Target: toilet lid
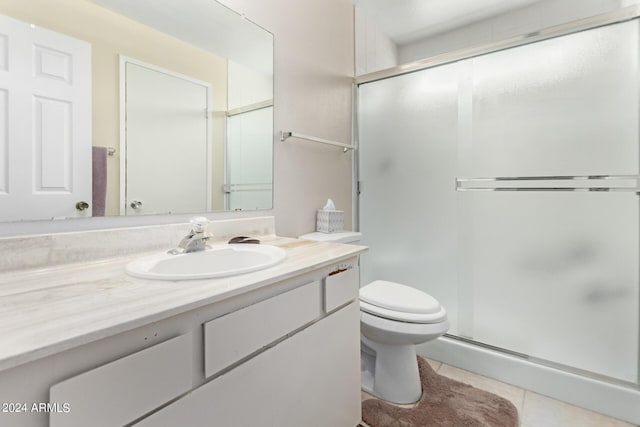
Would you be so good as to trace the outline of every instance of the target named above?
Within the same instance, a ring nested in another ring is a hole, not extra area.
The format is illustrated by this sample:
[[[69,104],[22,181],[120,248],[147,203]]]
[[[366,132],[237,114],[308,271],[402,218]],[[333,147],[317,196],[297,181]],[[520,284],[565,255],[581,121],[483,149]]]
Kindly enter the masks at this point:
[[[361,288],[360,295],[361,309],[372,314],[396,320],[420,323],[431,323],[441,321],[446,318],[446,312],[437,300],[426,293],[411,287],[392,282],[377,280]]]

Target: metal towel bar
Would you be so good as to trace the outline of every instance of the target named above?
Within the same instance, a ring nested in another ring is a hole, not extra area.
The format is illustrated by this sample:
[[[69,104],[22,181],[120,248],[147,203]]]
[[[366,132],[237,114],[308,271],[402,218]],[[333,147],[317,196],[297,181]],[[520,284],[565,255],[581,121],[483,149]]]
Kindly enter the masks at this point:
[[[320,143],[339,147],[343,148],[344,152],[355,149],[354,146],[342,143],[324,139],[306,135],[290,132],[281,131],[281,136],[280,140],[283,141],[290,137],[307,140]]]
[[[223,193],[242,192],[249,192],[268,191],[272,191],[272,183],[268,182],[263,183],[245,183],[223,184]]]

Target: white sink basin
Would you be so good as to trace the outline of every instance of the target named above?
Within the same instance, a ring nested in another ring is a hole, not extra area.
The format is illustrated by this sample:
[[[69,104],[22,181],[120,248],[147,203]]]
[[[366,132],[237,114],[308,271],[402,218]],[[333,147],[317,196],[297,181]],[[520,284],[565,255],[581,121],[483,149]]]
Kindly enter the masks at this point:
[[[275,246],[259,244],[237,244],[214,247],[204,251],[173,255],[165,253],[144,257],[130,262],[126,267],[126,272],[130,275],[142,278],[164,280],[184,280],[214,278],[242,274],[267,268],[282,262],[286,257],[286,252],[282,249]]]

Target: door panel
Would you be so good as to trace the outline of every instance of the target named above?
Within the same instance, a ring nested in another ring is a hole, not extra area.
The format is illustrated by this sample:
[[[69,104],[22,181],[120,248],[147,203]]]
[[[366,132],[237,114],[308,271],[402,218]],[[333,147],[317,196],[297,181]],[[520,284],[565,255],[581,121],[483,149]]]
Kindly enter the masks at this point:
[[[185,213],[204,212],[210,210],[210,188],[208,172],[211,162],[208,135],[208,85],[155,67],[127,61],[125,65],[126,79],[126,199],[123,208],[127,215],[158,213]],[[131,208],[134,201],[142,202],[138,208]]]
[[[9,149],[8,126],[9,104],[9,97],[7,89],[0,89],[0,203],[2,203],[3,197],[6,197],[9,190],[8,186],[9,164]],[[0,58],[2,55],[0,52]]]
[[[473,339],[481,342],[538,358],[632,382],[636,380],[638,349],[638,309],[639,293],[638,260],[640,256],[638,237],[638,198],[633,194],[620,193],[514,192],[465,192],[461,197],[472,197],[469,210],[461,212],[461,221],[468,221],[472,232],[468,241],[468,256],[459,260],[471,270],[473,294]]]
[[[59,191],[71,191],[71,181],[72,171],[70,166],[72,162],[71,119],[71,103],[63,101],[35,96],[34,101],[34,149],[35,179],[34,188],[35,192]]]
[[[459,333],[459,306],[456,233],[457,197],[454,186],[457,168],[458,112],[459,73],[463,72],[457,63],[363,85],[359,88],[360,180],[363,186],[360,198],[360,230],[363,234],[363,244],[369,246],[369,251],[361,255],[361,284],[365,285],[374,280],[396,281],[426,291],[436,298],[446,307],[451,323],[451,333]]]
[[[639,253],[638,198],[634,193],[546,191],[461,192],[460,227],[471,230],[466,256],[461,257],[461,268],[470,271],[474,298],[473,339],[543,359],[629,381],[637,380],[639,289],[638,265]],[[462,177],[610,175],[637,175],[639,158],[638,63],[638,24],[637,20],[539,42],[473,59],[471,132],[473,141],[460,157]],[[509,185],[542,187],[617,186],[619,181],[572,183],[549,180],[537,180]],[[505,182],[496,182],[495,187],[505,187]]]
[[[81,201],[91,202],[91,46],[86,42],[0,15],[0,220],[44,219],[91,216],[91,207],[85,210],[76,210],[76,204]]]
[[[638,103],[638,20],[573,34],[482,56],[472,59],[472,108],[471,113],[473,142],[467,150],[461,152],[461,175],[468,177],[506,176],[591,175],[637,174],[639,154]]]

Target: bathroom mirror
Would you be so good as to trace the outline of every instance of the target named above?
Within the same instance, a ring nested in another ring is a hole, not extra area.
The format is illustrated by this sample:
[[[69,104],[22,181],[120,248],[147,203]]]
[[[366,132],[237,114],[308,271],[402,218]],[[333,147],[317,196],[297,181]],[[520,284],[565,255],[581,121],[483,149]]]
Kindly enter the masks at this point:
[[[0,4],[0,112],[0,221],[46,220],[101,216],[194,213],[272,208],[273,92],[273,35],[215,0],[6,0]]]

